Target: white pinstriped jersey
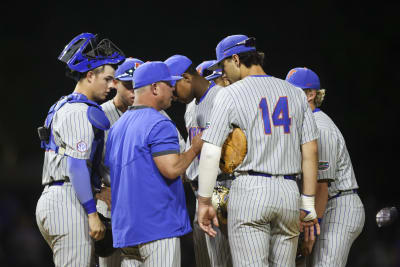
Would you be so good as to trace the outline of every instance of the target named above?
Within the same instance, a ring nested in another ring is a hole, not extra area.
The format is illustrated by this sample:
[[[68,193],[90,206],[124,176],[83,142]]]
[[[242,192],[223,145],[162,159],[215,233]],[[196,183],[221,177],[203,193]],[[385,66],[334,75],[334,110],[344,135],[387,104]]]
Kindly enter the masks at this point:
[[[214,100],[217,94],[223,87],[215,85],[209,89],[201,99],[200,103],[196,103],[196,99],[187,105],[185,115],[185,123],[188,134],[186,145],[186,150],[190,148],[191,144],[191,141],[196,135],[204,130],[210,122],[212,107],[213,109]],[[198,169],[200,156],[199,154],[192,162],[186,171],[187,178],[191,180],[197,179],[198,175]]]
[[[295,174],[301,172],[301,162],[302,158],[300,148],[302,144],[309,142],[318,138],[318,130],[311,110],[307,102],[305,94],[287,82],[274,77],[264,75],[249,76],[236,82],[220,91],[216,97],[211,117],[211,124],[204,132],[202,139],[206,141],[221,147],[232,129],[233,125],[240,127],[245,133],[248,143],[248,152],[242,164],[238,166],[237,171],[254,171],[276,175]]]
[[[353,189],[357,189],[358,187],[351,161],[350,156],[346,147],[345,141],[340,131],[328,115],[318,109],[314,114],[314,115],[320,134],[318,141],[319,164],[318,165],[318,179],[326,179],[333,180],[330,184],[328,191],[330,196],[336,195],[339,191],[343,191]]]
[[[42,184],[47,184],[53,181],[68,180],[67,165],[67,159],[66,155],[79,159],[90,159],[91,148],[94,137],[93,128],[87,117],[87,113],[88,105],[84,103],[67,103],[54,114],[52,125],[52,130],[55,143],[60,147],[65,149],[65,155],[57,154],[53,151],[46,151],[44,159],[42,178]],[[90,163],[88,160],[88,164],[90,167]]]

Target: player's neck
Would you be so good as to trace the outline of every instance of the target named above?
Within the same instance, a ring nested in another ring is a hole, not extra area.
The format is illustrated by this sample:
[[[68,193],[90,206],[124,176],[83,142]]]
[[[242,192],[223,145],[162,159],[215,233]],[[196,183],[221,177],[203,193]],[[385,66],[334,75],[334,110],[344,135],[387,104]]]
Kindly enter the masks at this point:
[[[241,67],[241,79],[242,79],[248,76],[255,75],[266,75],[265,71],[263,69],[260,65],[252,65],[252,66],[248,68],[243,65]]]
[[[151,107],[159,111],[161,109],[154,98],[150,97],[148,94],[144,93],[145,94],[135,94],[135,97],[133,106],[144,106]]]
[[[112,100],[115,107],[119,110],[124,113],[127,109],[129,107],[125,105],[122,100],[118,95],[118,94],[112,99],[114,100]]]
[[[74,90],[74,93],[79,93],[85,95],[89,100],[94,101],[95,101],[95,100],[92,93],[89,89],[84,86],[83,85],[81,82],[78,82]]]
[[[201,79],[199,82],[199,86],[197,90],[195,90],[195,96],[197,103],[200,100],[207,91],[211,83],[211,82],[205,79]]]
[[[316,107],[316,105],[312,102],[314,101],[310,101],[309,104],[310,107],[312,111],[314,111]]]

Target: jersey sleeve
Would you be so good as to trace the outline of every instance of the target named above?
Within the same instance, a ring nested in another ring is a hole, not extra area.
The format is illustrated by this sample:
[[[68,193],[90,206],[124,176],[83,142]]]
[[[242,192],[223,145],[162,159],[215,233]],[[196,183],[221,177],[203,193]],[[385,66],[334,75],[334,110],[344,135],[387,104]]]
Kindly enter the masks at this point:
[[[315,119],[311,109],[308,104],[307,101],[305,94],[304,94],[303,98],[304,114],[304,118],[302,128],[301,140],[301,144],[304,144],[317,139],[319,136],[319,134]]]
[[[148,138],[148,143],[150,147],[150,151],[153,157],[169,154],[179,154],[180,149],[177,130],[174,124],[169,120],[162,120],[153,127],[150,132]]]
[[[63,146],[60,146],[65,148],[65,154],[71,157],[79,159],[90,159],[92,149],[92,145],[94,137],[94,133],[92,124],[88,121],[86,110],[81,109],[75,110],[65,114],[64,118],[61,123],[58,130],[61,139],[64,144]]]
[[[320,129],[320,136],[318,139],[318,180],[334,180],[336,176],[338,157],[338,143],[337,136],[329,131],[324,129]]]
[[[236,113],[234,109],[234,104],[233,100],[231,96],[227,90],[221,90],[216,96],[214,104],[212,110],[210,118],[210,123],[203,133],[202,139],[207,142],[211,143],[217,146],[222,147],[223,144],[231,131],[234,118]]]

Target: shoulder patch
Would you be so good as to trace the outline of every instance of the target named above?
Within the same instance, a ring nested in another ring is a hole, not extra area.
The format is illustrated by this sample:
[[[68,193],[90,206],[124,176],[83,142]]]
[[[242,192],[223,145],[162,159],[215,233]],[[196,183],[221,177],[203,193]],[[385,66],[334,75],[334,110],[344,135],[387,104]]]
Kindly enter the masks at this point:
[[[330,166],[328,161],[319,161],[318,164],[318,170],[323,171],[324,171],[328,170]]]
[[[84,141],[81,141],[77,143],[76,148],[79,152],[86,152],[88,150],[88,146],[87,145]]]

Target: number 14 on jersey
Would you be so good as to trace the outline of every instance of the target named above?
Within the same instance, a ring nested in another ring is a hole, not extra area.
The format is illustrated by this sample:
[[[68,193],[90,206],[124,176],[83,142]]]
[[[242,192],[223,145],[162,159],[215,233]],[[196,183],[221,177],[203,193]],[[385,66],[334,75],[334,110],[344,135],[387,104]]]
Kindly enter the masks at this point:
[[[264,132],[268,135],[272,134],[271,121],[272,117],[272,122],[275,127],[282,126],[284,130],[284,133],[288,134],[290,133],[291,119],[289,115],[288,100],[286,96],[284,97],[280,97],[275,107],[271,116],[270,115],[267,99],[264,96],[261,100],[259,104],[264,125]]]

